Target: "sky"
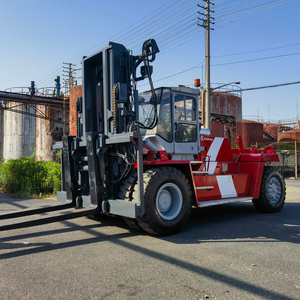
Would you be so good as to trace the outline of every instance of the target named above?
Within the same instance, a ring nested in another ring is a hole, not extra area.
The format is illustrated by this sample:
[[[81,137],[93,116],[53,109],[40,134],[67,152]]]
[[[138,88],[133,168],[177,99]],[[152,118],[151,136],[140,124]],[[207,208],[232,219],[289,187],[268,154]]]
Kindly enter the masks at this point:
[[[16,87],[29,87],[31,81],[35,81],[37,88],[53,87],[55,77],[59,75],[63,78],[63,63],[72,63],[80,84],[82,56],[90,55],[108,45],[109,41],[120,43],[137,54],[141,54],[142,43],[149,38],[155,39],[161,51],[153,63],[153,81],[155,87],[181,85],[192,86],[196,77],[205,85],[205,29],[197,24],[203,16],[198,12],[205,12],[200,6],[205,6],[205,0],[154,0],[150,1],[140,0],[116,0],[112,1],[102,0],[0,0],[1,17],[0,22],[1,49],[0,62],[0,90]],[[300,0],[216,0],[211,7],[213,20],[211,35],[211,82],[213,87],[220,85],[238,81],[240,89],[286,84],[300,81]],[[294,84],[242,92],[243,116],[249,119],[260,117],[265,121],[291,120],[300,119],[300,84]],[[146,81],[138,84],[139,91],[148,90],[149,86]]]

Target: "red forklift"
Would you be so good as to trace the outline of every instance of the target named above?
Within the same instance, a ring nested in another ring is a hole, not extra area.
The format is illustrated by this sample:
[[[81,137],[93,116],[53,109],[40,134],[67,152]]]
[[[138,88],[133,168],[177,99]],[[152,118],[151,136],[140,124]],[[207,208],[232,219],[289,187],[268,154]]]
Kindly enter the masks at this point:
[[[153,69],[151,65],[159,51],[156,41],[152,39],[144,42],[141,55],[134,56],[130,51],[120,44],[110,42],[107,47],[92,55],[83,59],[83,96],[77,99],[76,108],[76,136],[63,136],[63,141],[55,145],[55,149],[61,149],[62,157],[62,189],[57,196],[58,200],[67,203],[55,209],[63,209],[67,207],[90,208],[85,214],[102,214],[122,216],[129,226],[142,229],[151,234],[164,236],[177,233],[188,220],[193,207],[204,207],[234,202],[251,200],[258,210],[267,213],[279,212],[284,205],[286,189],[284,179],[279,169],[271,164],[280,160],[273,147],[266,147],[262,150],[243,148],[242,138],[238,137],[239,148],[232,149],[228,138],[214,137],[199,123],[199,89],[184,87],[162,87],[154,89],[151,77]],[[145,79],[149,80],[150,90],[139,94],[137,90],[137,83]],[[11,214],[5,217],[20,216]],[[28,213],[40,212],[35,210]]]

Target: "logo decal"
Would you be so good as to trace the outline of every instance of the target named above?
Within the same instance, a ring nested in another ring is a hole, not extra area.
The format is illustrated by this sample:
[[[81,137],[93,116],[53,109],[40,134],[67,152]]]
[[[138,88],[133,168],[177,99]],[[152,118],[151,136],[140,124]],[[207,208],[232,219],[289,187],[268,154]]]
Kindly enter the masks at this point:
[[[212,141],[215,139],[207,137],[203,136],[202,135],[200,139],[202,140],[200,141]]]

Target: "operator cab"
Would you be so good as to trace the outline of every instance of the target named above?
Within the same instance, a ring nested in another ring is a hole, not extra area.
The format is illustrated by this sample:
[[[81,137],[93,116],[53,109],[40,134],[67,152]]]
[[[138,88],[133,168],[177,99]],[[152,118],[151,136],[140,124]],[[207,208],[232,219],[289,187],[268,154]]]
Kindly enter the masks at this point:
[[[168,154],[173,154],[173,159],[182,160],[192,160],[194,155],[200,153],[199,129],[199,117],[198,100],[199,90],[185,87],[162,87],[155,89],[157,112],[157,125],[152,129],[141,129],[144,140],[148,138],[159,150],[166,150]],[[139,122],[143,124],[146,128],[152,124],[155,117],[155,108],[153,104],[153,95],[151,91],[147,91],[139,94]]]

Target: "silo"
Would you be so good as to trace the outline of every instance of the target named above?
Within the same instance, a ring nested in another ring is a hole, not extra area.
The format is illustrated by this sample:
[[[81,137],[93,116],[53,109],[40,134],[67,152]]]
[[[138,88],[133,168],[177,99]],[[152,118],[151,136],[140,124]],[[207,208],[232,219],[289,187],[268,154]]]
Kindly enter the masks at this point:
[[[57,142],[62,140],[64,124],[63,123],[64,114],[62,110],[54,107],[42,105],[37,105],[37,109],[40,115],[45,117],[44,118],[36,117],[36,161],[51,161],[55,159],[55,152],[53,149],[53,145]],[[68,134],[68,128],[66,128],[66,134]]]
[[[35,129],[36,122],[35,115],[35,106],[26,105],[18,103],[12,102],[7,103],[8,109],[4,113],[4,134],[3,153],[3,157],[5,160],[12,159],[17,159],[23,156],[31,156],[36,146]]]
[[[256,145],[256,143],[262,143],[263,141],[263,125],[264,124],[253,121],[247,120],[243,120],[242,126],[243,130],[243,139],[244,147],[250,147]]]
[[[217,121],[211,123],[211,135],[217,137],[228,137],[228,128],[230,125],[230,129],[231,145],[233,146],[237,144],[236,137],[238,136],[242,136],[242,98],[232,93],[214,91],[211,95],[211,113],[219,115],[222,118],[217,118]],[[203,113],[203,98],[201,94],[200,99],[200,108]],[[228,123],[228,118],[225,116],[229,116],[234,118],[235,122]],[[222,122],[218,119],[222,119],[226,122]]]
[[[48,118],[52,117],[51,116],[51,107],[43,105],[37,105],[37,111],[39,111],[39,114],[43,115],[46,118],[41,118],[37,117],[36,120],[36,160],[39,161],[43,160],[46,161],[50,161],[53,159],[52,154],[52,147],[51,126],[51,122]]]

